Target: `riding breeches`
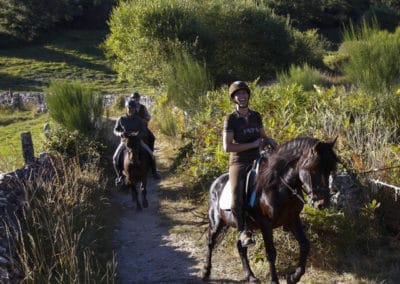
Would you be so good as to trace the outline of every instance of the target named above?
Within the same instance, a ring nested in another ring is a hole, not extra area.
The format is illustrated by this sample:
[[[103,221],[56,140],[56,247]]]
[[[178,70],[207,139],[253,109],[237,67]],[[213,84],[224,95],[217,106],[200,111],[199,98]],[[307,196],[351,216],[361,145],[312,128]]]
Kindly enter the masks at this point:
[[[230,165],[229,170],[229,179],[231,184],[232,190],[232,202],[231,208],[232,214],[236,217],[237,223],[237,227],[239,231],[243,231],[245,229],[244,214],[244,196],[245,184],[247,169],[249,165],[244,163],[242,164],[235,163]]]
[[[118,177],[119,175],[120,177],[122,170],[123,169],[119,169],[118,166],[118,160],[121,153],[124,147],[125,146],[123,142],[121,141],[116,150],[113,156],[113,164],[115,171]]]

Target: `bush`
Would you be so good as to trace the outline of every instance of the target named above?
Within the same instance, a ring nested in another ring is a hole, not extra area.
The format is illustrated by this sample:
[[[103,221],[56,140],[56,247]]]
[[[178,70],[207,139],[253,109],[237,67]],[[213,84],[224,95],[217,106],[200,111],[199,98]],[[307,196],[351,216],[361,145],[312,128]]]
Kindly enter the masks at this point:
[[[400,28],[396,29],[395,33],[391,33],[379,30],[376,24],[370,25],[364,22],[361,28],[357,29],[352,25],[345,31],[344,38],[345,40],[342,45],[349,57],[348,61],[344,62],[344,74],[354,84],[369,93],[377,93],[394,90],[393,88],[397,86],[400,73],[400,56],[399,52],[400,46]]]
[[[53,81],[45,91],[46,95],[46,99],[49,109],[49,113],[52,119],[66,128],[67,130],[72,131],[76,130],[82,134],[88,136],[94,133],[95,130],[100,128],[101,118],[103,111],[103,105],[102,96],[98,94],[95,94],[93,90],[78,82],[58,81]]]
[[[291,28],[285,18],[277,16],[263,4],[257,4],[251,1],[210,1],[203,3],[188,1],[160,1],[139,1],[121,2],[113,11],[110,21],[110,33],[103,45],[107,55],[114,59],[114,67],[121,77],[137,85],[150,84],[162,85],[165,76],[163,67],[169,64],[173,65],[176,59],[175,52],[187,54],[197,62],[205,61],[208,71],[215,83],[219,84],[239,79],[246,80],[253,80],[258,77],[268,79],[274,76],[277,71],[288,68],[291,63],[301,64],[305,62],[313,65],[322,63],[322,52],[324,46],[315,31],[301,33]]]
[[[208,73],[205,65],[195,61],[191,56],[186,53],[181,54],[177,52],[173,60],[165,68],[167,91],[169,101],[186,112],[190,117],[198,112],[202,112],[205,106],[205,102],[204,98],[208,90],[213,89],[213,82]]]
[[[74,18],[89,12],[99,6],[103,8],[103,12],[110,9],[111,4],[115,0],[54,0],[50,1],[44,0],[0,0],[0,33],[3,32],[17,39],[31,41],[41,36],[46,32],[53,29],[58,24],[68,22],[72,22]],[[105,17],[103,14],[103,22]]]
[[[286,85],[297,84],[302,86],[305,91],[309,91],[314,89],[314,85],[325,85],[326,81],[324,80],[323,76],[319,71],[311,67],[307,64],[305,64],[301,67],[292,65],[289,69],[288,73],[280,73],[277,75],[279,83]]]

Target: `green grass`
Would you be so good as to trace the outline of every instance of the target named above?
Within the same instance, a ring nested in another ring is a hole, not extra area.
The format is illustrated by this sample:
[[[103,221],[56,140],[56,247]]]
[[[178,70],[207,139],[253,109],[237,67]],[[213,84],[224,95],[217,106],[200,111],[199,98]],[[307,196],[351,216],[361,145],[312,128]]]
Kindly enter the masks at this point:
[[[36,158],[39,153],[43,151],[44,147],[44,132],[43,127],[45,123],[49,121],[49,117],[48,114],[37,115],[32,111],[26,111],[10,113],[4,110],[0,110],[0,172],[10,172],[18,168],[23,167],[24,163],[22,152],[21,139],[21,133],[30,131],[32,135],[32,139]]]
[[[0,91],[22,92],[35,91],[42,91],[43,87],[47,87],[52,79],[78,80],[87,83],[92,87],[104,93],[125,93],[129,90],[127,84],[118,82],[118,75],[110,68],[110,63],[105,57],[99,46],[105,38],[107,30],[92,30],[88,31],[70,31],[60,32],[55,35],[52,35],[45,41],[27,46],[0,50]]]

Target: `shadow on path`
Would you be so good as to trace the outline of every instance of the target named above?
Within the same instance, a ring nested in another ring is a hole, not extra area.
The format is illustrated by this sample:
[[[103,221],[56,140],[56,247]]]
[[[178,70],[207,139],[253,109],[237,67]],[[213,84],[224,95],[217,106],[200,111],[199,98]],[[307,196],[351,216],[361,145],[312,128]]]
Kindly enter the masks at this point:
[[[197,268],[198,264],[195,258],[192,258],[188,252],[180,251],[176,244],[170,240],[169,233],[169,227],[164,223],[158,213],[159,209],[158,187],[151,178],[148,185],[148,193],[149,207],[137,212],[136,207],[132,201],[130,193],[124,192],[115,192],[113,198],[116,206],[120,206],[123,212],[118,226],[114,233],[114,245],[116,253],[117,269],[120,283],[203,283],[196,275],[200,273]]]

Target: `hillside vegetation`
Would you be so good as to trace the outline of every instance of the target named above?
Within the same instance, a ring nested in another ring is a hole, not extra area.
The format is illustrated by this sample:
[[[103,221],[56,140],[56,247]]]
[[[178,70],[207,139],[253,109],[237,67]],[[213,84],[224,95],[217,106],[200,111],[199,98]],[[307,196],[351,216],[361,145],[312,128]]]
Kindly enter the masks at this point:
[[[292,1],[227,1],[221,0],[199,1],[132,1],[119,1],[110,16],[110,32],[74,31],[60,34],[47,42],[14,49],[0,50],[1,70],[0,89],[7,91],[39,91],[52,84],[53,88],[46,89],[47,94],[56,94],[59,87],[52,79],[63,78],[69,91],[81,81],[94,89],[93,93],[128,93],[127,85],[155,95],[155,103],[151,110],[153,116],[152,125],[164,134],[180,141],[184,146],[180,149],[172,168],[177,176],[182,177],[185,186],[180,195],[198,207],[206,207],[207,190],[212,181],[228,169],[228,155],[222,149],[222,128],[224,117],[234,109],[227,94],[227,85],[237,79],[247,80],[252,90],[251,107],[261,113],[267,134],[282,143],[299,136],[313,136],[323,140],[338,136],[336,150],[342,161],[339,169],[355,173],[363,186],[367,199],[356,216],[350,218],[336,208],[320,212],[307,207],[303,214],[314,249],[309,261],[318,271],[312,281],[318,281],[318,274],[334,270],[354,275],[351,279],[361,279],[371,283],[394,283],[399,277],[399,219],[400,205],[393,190],[385,187],[373,187],[367,178],[374,178],[386,183],[399,186],[400,154],[399,127],[400,111],[399,58],[398,8],[393,1],[303,1],[299,1],[305,9],[293,11]],[[68,126],[62,119],[47,140],[46,149],[61,154],[65,165],[74,164],[78,173],[82,166],[93,160],[96,168],[90,170],[89,180],[78,178],[83,187],[91,182],[96,182],[97,167],[105,166],[97,158],[106,156],[109,133],[104,134],[102,127],[96,127],[96,135],[81,130],[78,113],[91,113],[90,104],[73,104],[69,107],[57,102],[50,113],[66,112],[70,117]],[[344,37],[334,43],[326,41],[311,23],[318,22],[334,29],[345,18]],[[390,15],[382,6],[394,8],[391,28],[386,31],[377,11]],[[25,268],[39,279],[41,272],[29,260]],[[281,244],[294,250],[293,241],[278,233],[277,240],[284,240]],[[48,117],[32,117],[33,123],[42,123]],[[69,279],[82,279],[82,271],[73,270],[78,276]],[[265,265],[263,256],[258,256],[254,261]],[[103,268],[98,279],[111,273]],[[59,96],[69,97],[68,92],[60,92]],[[301,15],[306,16],[307,22],[301,23]],[[17,120],[3,125],[15,126]],[[291,19],[286,17],[285,11],[291,12]],[[114,106],[119,114],[125,110]],[[324,17],[331,20],[330,25],[324,21]],[[357,19],[353,27],[350,23],[352,19]],[[319,4],[328,9],[317,9]],[[104,50],[112,64],[103,55]],[[21,129],[17,124],[13,131]],[[307,10],[313,4],[315,9]],[[93,117],[84,118],[90,122]]]

